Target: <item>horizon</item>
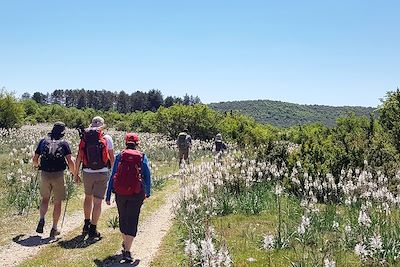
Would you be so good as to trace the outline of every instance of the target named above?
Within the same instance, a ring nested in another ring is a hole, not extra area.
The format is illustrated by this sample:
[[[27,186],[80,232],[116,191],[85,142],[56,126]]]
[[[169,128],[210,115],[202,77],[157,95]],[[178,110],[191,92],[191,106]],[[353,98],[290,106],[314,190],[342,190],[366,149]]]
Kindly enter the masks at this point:
[[[113,2],[103,1],[34,2],[25,0],[3,3],[3,15],[0,19],[0,33],[5,41],[0,43],[0,56],[2,60],[0,67],[0,86],[19,95],[25,92],[51,92],[57,89],[83,88],[90,90],[124,91],[128,93],[158,89],[166,96],[197,95],[205,103],[252,100],[268,100],[309,105],[377,107],[388,91],[393,91],[399,86],[400,56],[397,46],[400,40],[396,18],[400,3],[393,1],[378,3],[358,1],[342,1],[326,2],[314,1],[277,3],[265,1],[252,1],[244,3],[239,1],[189,3],[178,1],[157,1],[149,3],[126,1]]]

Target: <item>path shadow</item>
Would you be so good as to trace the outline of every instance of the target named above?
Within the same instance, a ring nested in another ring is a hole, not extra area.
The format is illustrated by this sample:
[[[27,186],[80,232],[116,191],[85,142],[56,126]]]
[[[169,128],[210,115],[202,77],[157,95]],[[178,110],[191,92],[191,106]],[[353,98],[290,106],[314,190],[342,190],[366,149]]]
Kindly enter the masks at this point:
[[[16,236],[11,240],[14,242],[21,245],[21,246],[30,247],[34,247],[51,243],[56,242],[61,239],[58,238],[56,239],[53,237],[42,238],[42,237],[38,235],[32,236],[26,237],[28,238],[24,238],[22,237],[26,236],[21,234]]]
[[[85,239],[85,236],[83,235],[79,235],[69,240],[62,241],[58,242],[58,245],[61,247],[65,249],[74,249],[85,248],[90,246],[96,243],[102,239],[100,236],[100,238],[90,239],[92,238]]]
[[[113,267],[124,266],[128,266],[132,267],[139,266],[140,261],[139,259],[135,259],[133,262],[129,263],[127,263],[123,262],[123,259],[122,254],[117,254],[119,255],[110,256],[102,260],[97,259],[93,260],[97,267]]]

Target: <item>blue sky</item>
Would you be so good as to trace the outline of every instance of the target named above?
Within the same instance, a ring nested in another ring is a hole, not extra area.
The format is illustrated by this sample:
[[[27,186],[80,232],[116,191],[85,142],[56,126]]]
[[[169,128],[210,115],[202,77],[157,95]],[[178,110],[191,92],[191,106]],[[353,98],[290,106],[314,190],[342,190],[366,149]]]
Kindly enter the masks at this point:
[[[400,1],[235,1],[90,1],[0,0],[0,86],[18,93],[39,91],[50,92],[56,89],[82,88],[132,92],[138,90],[160,89],[165,96],[170,95],[182,96],[186,93],[197,95],[206,103],[232,100],[255,99],[271,99],[306,104],[377,106],[387,91],[396,89],[400,84],[400,22],[398,13]]]

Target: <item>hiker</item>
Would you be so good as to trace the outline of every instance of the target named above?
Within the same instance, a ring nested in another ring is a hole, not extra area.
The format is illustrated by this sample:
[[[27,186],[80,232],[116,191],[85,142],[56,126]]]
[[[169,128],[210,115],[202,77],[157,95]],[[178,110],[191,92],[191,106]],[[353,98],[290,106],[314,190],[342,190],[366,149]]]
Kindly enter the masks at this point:
[[[36,230],[37,233],[43,233],[43,228],[45,224],[45,216],[47,212],[51,194],[53,193],[54,204],[53,215],[53,225],[50,232],[50,237],[54,238],[56,236],[60,234],[60,232],[57,227],[61,212],[62,201],[66,199],[66,191],[64,177],[64,171],[68,164],[69,171],[74,174],[75,170],[75,164],[73,159],[72,159],[70,146],[68,142],[63,139],[65,132],[65,124],[62,122],[56,122],[47,137],[41,139],[35,151],[33,159],[33,164],[35,168],[39,168],[41,174],[40,189],[41,200],[40,205],[40,218]]]
[[[79,175],[79,170],[82,163],[83,167],[82,169],[83,177],[83,181],[85,194],[84,205],[84,225],[82,231],[82,236],[86,236],[88,233],[89,238],[100,238],[100,234],[97,230],[97,226],[101,213],[101,207],[107,187],[109,172],[114,163],[114,157],[113,142],[112,137],[102,132],[105,126],[103,117],[97,116],[93,118],[89,128],[84,130],[79,146],[76,165],[75,178],[76,183],[80,183],[81,179]]]
[[[189,164],[189,154],[192,143],[192,141],[191,137],[188,133],[188,129],[184,129],[184,131],[179,133],[176,143],[178,147],[179,153],[178,152],[179,162],[179,166],[181,166],[183,159],[185,162],[185,163]]]
[[[109,180],[106,198],[106,203],[110,205],[111,192],[114,192],[119,216],[119,227],[123,237],[122,248],[123,259],[127,262],[132,262],[132,257],[130,251],[133,241],[136,236],[140,211],[144,199],[150,197],[151,181],[147,156],[138,150],[138,146],[139,138],[137,134],[131,133],[127,133],[125,138],[126,148],[121,153],[117,155],[111,176]]]
[[[215,138],[215,143],[214,141],[215,147],[215,152],[218,153],[223,152],[227,149],[227,145],[223,142],[222,137],[223,136],[219,133],[218,133]]]

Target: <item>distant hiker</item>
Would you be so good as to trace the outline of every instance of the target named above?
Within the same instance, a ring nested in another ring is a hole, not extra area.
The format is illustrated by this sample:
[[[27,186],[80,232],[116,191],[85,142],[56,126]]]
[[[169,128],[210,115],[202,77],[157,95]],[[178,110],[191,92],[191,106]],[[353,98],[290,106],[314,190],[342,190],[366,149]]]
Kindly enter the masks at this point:
[[[65,200],[66,196],[66,190],[64,180],[64,171],[68,164],[69,171],[74,174],[75,170],[75,164],[73,159],[72,159],[70,146],[68,142],[62,139],[65,133],[65,124],[61,122],[56,122],[48,136],[40,140],[35,152],[33,159],[33,165],[41,170],[40,195],[41,195],[40,212],[40,219],[35,232],[42,233],[45,222],[45,216],[47,212],[51,194],[53,193],[54,204],[53,217],[53,225],[50,233],[50,237],[54,237],[60,234],[58,230],[57,226],[61,213],[62,200]]]
[[[132,257],[130,251],[133,241],[136,236],[140,211],[144,199],[150,197],[151,182],[150,171],[147,156],[138,150],[139,136],[133,133],[127,133],[125,138],[126,148],[121,153],[117,155],[111,176],[109,180],[106,198],[106,203],[110,205],[111,192],[114,192],[119,216],[119,227],[123,236],[122,249],[123,259],[127,262],[132,262]]]
[[[223,142],[222,137],[223,136],[219,133],[218,133],[215,138],[215,150],[217,153],[222,152],[223,152],[227,149],[227,145]]]
[[[184,131],[179,133],[176,143],[178,147],[179,153],[178,151],[179,162],[179,166],[181,166],[182,162],[182,160],[185,160],[185,163],[189,164],[189,154],[192,143],[192,141],[191,137],[188,133],[188,129],[184,129]]]
[[[113,140],[110,135],[106,135],[102,132],[105,126],[103,117],[97,116],[93,118],[89,128],[84,130],[79,146],[76,165],[75,180],[78,184],[81,180],[79,174],[81,163],[83,164],[83,179],[85,195],[84,204],[84,215],[85,219],[82,234],[84,237],[87,233],[90,238],[99,238],[100,234],[97,230],[97,224],[101,214],[101,206],[106,191],[109,173],[109,169],[113,166],[114,160]]]

